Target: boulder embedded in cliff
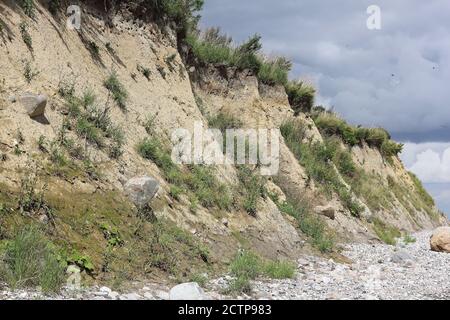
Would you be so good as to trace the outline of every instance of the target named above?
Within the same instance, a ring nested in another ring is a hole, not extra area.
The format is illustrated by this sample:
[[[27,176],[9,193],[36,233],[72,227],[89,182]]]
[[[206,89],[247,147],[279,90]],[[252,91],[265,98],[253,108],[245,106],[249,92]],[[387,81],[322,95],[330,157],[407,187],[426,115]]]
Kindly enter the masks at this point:
[[[317,214],[325,216],[333,220],[335,219],[335,209],[331,206],[318,206],[314,208],[314,210]]]
[[[19,100],[25,108],[27,112],[31,119],[32,118],[38,117],[44,115],[47,102],[48,98],[44,95],[38,95],[30,93],[25,93],[19,97]]]
[[[450,227],[438,227],[433,233],[430,239],[430,246],[432,251],[450,253]]]
[[[153,178],[148,176],[144,176],[142,177],[136,177],[131,179],[126,183],[124,188],[127,195],[134,204],[139,207],[142,207],[149,203],[155,196],[159,188],[159,182]]]

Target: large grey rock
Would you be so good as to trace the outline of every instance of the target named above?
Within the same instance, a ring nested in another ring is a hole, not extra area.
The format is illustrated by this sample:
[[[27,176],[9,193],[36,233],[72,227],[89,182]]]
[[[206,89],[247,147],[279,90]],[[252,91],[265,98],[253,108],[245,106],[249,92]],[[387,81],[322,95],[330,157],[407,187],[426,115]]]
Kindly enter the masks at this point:
[[[136,177],[129,180],[125,185],[125,192],[130,199],[136,206],[141,207],[149,203],[155,196],[159,189],[159,182],[153,178],[146,176],[141,177]]]
[[[44,115],[47,102],[47,96],[43,95],[38,95],[30,93],[23,93],[19,98],[19,100],[25,108],[28,114],[31,118],[33,118]]]
[[[317,214],[325,216],[333,220],[335,219],[335,209],[331,206],[316,206],[314,210]]]
[[[176,286],[171,289],[169,294],[170,300],[209,300],[209,298],[204,292],[200,286],[196,282],[192,282],[190,283],[184,283]]]
[[[391,262],[402,265],[406,265],[411,266],[414,262],[415,260],[413,256],[406,251],[404,250],[400,250],[402,251],[395,252],[391,257]]]

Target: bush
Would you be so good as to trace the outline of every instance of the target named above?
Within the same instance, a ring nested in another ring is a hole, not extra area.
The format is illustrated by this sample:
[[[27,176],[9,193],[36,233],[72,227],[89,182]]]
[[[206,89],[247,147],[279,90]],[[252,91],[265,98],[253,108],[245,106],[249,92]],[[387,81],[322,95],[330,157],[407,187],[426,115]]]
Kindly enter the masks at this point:
[[[257,212],[257,207],[258,201],[261,197],[265,198],[267,195],[267,191],[265,187],[266,181],[261,176],[257,174],[253,171],[247,166],[238,166],[238,178],[240,182],[240,186],[239,189],[242,190],[243,196],[243,207],[247,213],[254,217],[256,216]]]
[[[40,286],[44,292],[57,292],[61,287],[64,280],[64,268],[60,263],[51,245],[45,238],[43,234],[36,228],[32,226],[27,226],[17,232],[16,236],[7,244],[5,253],[0,265],[0,277],[5,281],[13,288],[33,287]]]
[[[234,278],[229,284],[227,291],[230,293],[250,293],[251,289],[250,280],[254,280],[260,276],[264,275],[274,279],[281,279],[292,278],[295,273],[295,265],[288,261],[266,261],[251,251],[239,251],[236,255],[230,265],[230,270]]]
[[[283,57],[279,57],[272,60],[267,60],[263,62],[259,71],[258,76],[259,80],[263,83],[269,85],[274,85],[279,84],[285,86],[288,82],[288,74],[292,67],[292,62]]]
[[[35,15],[35,5],[33,0],[20,0],[19,3],[25,14],[31,18],[33,18]]]
[[[232,198],[225,185],[219,182],[214,175],[213,171],[210,167],[198,165],[194,165],[188,166],[187,170],[183,170],[171,160],[171,156],[167,148],[155,137],[149,137],[138,144],[137,148],[138,152],[142,157],[152,161],[160,168],[168,182],[175,185],[178,188],[174,191],[179,191],[177,195],[183,190],[194,195],[196,200],[203,206],[207,208],[216,207],[220,209],[227,210],[231,207],[232,202]]]
[[[339,167],[343,168],[347,173],[351,175],[354,167],[349,155],[344,155],[343,151],[340,150],[340,146],[330,142],[322,143],[317,142],[313,143],[304,143],[300,138],[304,136],[305,129],[303,124],[299,121],[288,121],[283,124],[280,129],[287,145],[291,151],[305,169],[309,177],[321,185],[329,195],[335,192],[352,215],[358,217],[363,209],[353,199],[351,191],[342,183],[333,165],[335,161]],[[341,164],[337,162],[341,159],[346,160]]]
[[[295,274],[296,268],[295,264],[289,261],[269,261],[264,267],[264,273],[269,277],[272,279],[288,279],[293,278]]]
[[[310,112],[314,105],[314,99],[316,90],[311,86],[306,84],[302,81],[293,81],[287,83],[285,87],[291,106],[297,115],[302,112]]]
[[[434,207],[435,206],[435,202],[432,196],[427,192],[422,183],[416,175],[411,172],[408,172],[408,173],[414,184],[415,188],[423,202],[428,206],[430,207]]]
[[[29,85],[33,80],[33,79],[40,74],[38,73],[40,72],[33,70],[29,61],[26,61],[24,68],[24,77]]]
[[[116,103],[122,110],[126,110],[126,102],[128,98],[128,93],[126,89],[119,80],[116,72],[114,70],[106,80],[105,79],[104,85],[111,93],[113,98]]]
[[[28,24],[25,22],[21,22],[23,23],[20,23],[19,27],[22,38],[28,49],[32,52],[33,50],[32,38],[28,31]]]
[[[369,128],[355,127],[350,125],[333,113],[328,112],[313,113],[313,118],[316,125],[323,134],[327,136],[339,136],[347,145],[352,146],[366,142],[371,147],[377,148],[381,153],[385,157],[397,156],[403,150],[403,145],[390,140],[391,138],[389,134],[385,129],[379,128]]]

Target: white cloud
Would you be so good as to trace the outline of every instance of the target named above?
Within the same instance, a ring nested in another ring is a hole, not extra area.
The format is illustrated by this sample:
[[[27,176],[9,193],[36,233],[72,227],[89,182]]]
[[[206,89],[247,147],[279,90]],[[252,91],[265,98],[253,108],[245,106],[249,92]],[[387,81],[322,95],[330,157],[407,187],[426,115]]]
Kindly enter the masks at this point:
[[[450,148],[449,144],[430,143],[428,144],[416,144],[406,143],[402,158],[409,170],[413,172],[425,183],[450,183]]]

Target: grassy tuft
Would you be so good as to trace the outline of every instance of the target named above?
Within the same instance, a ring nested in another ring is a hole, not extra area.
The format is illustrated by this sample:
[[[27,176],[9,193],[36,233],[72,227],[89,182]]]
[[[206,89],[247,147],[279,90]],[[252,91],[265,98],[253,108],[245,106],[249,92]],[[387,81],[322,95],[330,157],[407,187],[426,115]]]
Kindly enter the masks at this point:
[[[32,226],[26,226],[17,232],[14,238],[7,243],[6,249],[2,260],[0,264],[0,278],[5,281],[13,288],[35,287],[40,286],[44,292],[55,292],[60,289],[64,281],[64,268],[58,260],[51,244],[37,228]]]
[[[120,81],[116,72],[112,71],[108,78],[105,80],[104,85],[110,92],[111,93],[113,98],[116,103],[122,110],[126,110],[127,108],[126,102],[127,102],[128,97],[128,93],[126,89]]]

